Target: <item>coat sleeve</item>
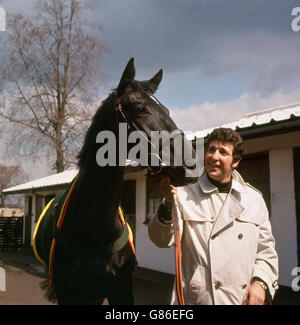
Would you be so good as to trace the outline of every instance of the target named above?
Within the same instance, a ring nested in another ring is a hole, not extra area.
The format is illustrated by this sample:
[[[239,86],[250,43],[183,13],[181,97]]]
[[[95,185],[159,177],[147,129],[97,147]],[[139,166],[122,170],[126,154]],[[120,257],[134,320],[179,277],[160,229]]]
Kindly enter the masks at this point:
[[[259,226],[259,236],[256,259],[253,270],[253,277],[258,277],[264,281],[267,285],[271,296],[273,298],[275,293],[278,288],[278,256],[275,249],[275,242],[274,238],[272,234],[271,226],[268,215],[268,211],[263,201],[264,221]]]
[[[167,248],[173,246],[175,242],[174,237],[174,228],[173,223],[167,224],[160,222],[158,217],[159,209],[156,213],[152,218],[148,226],[148,232],[150,240],[157,246],[161,248]],[[182,233],[182,221],[180,209],[178,208],[178,204],[176,201],[176,207],[178,215],[178,222],[180,230],[181,235]]]

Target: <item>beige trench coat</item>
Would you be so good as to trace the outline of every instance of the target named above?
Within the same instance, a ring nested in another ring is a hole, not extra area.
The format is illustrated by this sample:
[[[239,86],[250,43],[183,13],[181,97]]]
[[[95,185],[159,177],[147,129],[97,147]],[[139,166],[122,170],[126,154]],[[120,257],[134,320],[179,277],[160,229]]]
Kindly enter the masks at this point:
[[[177,188],[177,200],[176,204],[181,235],[182,251],[183,287],[185,304],[221,305],[226,304],[238,305],[242,303],[242,299],[254,276],[258,277],[265,281],[272,297],[277,289],[278,269],[278,257],[276,251],[267,209],[261,193],[245,182],[235,170],[233,176],[232,188],[230,193],[219,193],[216,187],[209,182],[205,172],[196,184]],[[169,247],[174,245],[173,226],[161,224],[156,215],[151,221],[148,228],[150,239],[159,247]],[[175,285],[171,303],[177,303]]]

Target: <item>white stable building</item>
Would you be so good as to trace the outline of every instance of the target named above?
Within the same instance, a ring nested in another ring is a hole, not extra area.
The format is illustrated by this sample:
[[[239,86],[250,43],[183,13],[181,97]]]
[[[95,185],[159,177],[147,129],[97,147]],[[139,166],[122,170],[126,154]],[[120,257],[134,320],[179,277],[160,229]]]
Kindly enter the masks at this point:
[[[262,192],[270,212],[270,219],[276,243],[276,247],[279,257],[279,284],[290,287],[294,276],[290,273],[300,262],[300,103],[296,103],[248,114],[239,120],[222,126],[231,128],[239,132],[244,139],[245,154],[238,169],[245,179]],[[147,223],[161,201],[157,185],[145,176],[146,171],[135,168],[129,168],[125,175],[124,187],[122,193],[122,205],[126,216],[134,231],[136,254],[140,267],[165,273],[174,274],[174,265],[173,248],[167,249],[157,248],[149,239],[147,229]],[[68,170],[62,173],[42,178],[3,190],[7,194],[25,194],[25,243],[31,244],[33,231],[39,215],[47,202],[55,195],[63,190],[76,174],[77,170]],[[214,129],[212,128],[189,134],[189,138],[192,142],[197,138],[204,138]]]

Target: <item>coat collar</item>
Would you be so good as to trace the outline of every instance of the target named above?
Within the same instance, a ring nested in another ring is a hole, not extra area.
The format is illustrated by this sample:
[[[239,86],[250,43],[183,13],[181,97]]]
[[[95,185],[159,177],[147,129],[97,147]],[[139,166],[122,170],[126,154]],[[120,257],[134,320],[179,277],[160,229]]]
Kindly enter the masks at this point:
[[[240,202],[240,195],[246,192],[246,185],[241,176],[238,172],[234,170],[232,174],[233,179],[232,180],[232,188],[226,197],[225,201],[222,207],[215,223],[214,224],[211,235],[212,236],[219,232],[223,229],[228,225],[242,213],[245,209]],[[207,177],[206,171],[204,172],[198,181],[201,188],[204,193],[212,193],[217,190],[217,187],[210,183]]]
[[[240,193],[245,193],[246,191],[246,186],[244,181],[240,174],[235,170],[234,170],[232,174],[233,179],[232,180],[232,190],[234,190]],[[202,175],[200,177],[198,182],[201,188],[204,193],[211,193],[215,191],[217,191],[217,187],[210,182],[207,177],[207,173],[204,171]]]

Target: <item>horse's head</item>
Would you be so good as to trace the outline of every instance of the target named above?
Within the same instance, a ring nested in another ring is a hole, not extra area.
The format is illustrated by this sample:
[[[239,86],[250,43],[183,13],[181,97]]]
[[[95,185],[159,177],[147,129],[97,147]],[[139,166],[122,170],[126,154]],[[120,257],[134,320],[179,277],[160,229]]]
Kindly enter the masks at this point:
[[[162,79],[162,69],[149,80],[145,81],[140,81],[134,80],[135,73],[134,61],[132,57],[129,61],[124,71],[116,91],[118,99],[117,102],[117,110],[120,116],[119,122],[126,122],[129,130],[129,141],[131,135],[133,139],[139,139],[147,149],[147,155],[142,156],[145,151],[140,152],[140,161],[142,166],[147,166],[151,174],[169,176],[171,183],[175,186],[182,186],[197,181],[199,175],[190,174],[187,172],[195,169],[195,164],[191,163],[191,157],[186,157],[185,152],[190,152],[195,158],[195,152],[191,145],[187,140],[182,131],[178,129],[176,125],[169,115],[169,110],[156,99],[153,95],[157,89]],[[184,151],[184,146],[190,146],[189,150]]]

